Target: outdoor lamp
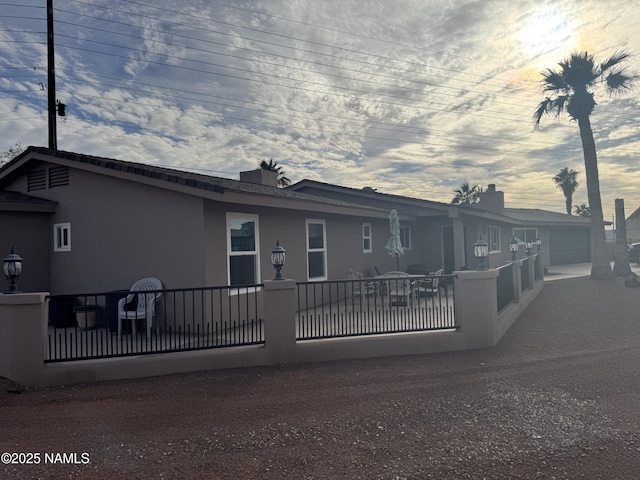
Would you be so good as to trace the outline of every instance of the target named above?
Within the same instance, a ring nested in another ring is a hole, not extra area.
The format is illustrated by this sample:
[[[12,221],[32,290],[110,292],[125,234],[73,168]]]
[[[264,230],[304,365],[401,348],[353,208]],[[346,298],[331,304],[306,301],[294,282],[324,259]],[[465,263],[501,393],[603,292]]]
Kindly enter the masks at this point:
[[[527,256],[531,255],[532,251],[533,243],[535,243],[530,240],[527,240],[526,243],[526,254]]]
[[[540,252],[541,243],[542,243],[541,239],[540,238],[536,238],[535,243],[537,247],[537,251]]]
[[[4,258],[3,272],[9,283],[9,289],[6,294],[20,293],[17,288],[17,281],[22,272],[22,264],[23,258],[14,253],[14,249],[12,245],[11,253]]]
[[[488,269],[487,258],[488,260],[488,243],[480,238],[474,245],[474,252],[475,256],[479,259],[479,269],[484,270]]]
[[[285,263],[285,250],[279,243],[278,239],[276,246],[272,249],[271,256],[271,262],[274,267],[276,271],[275,280],[283,280],[281,272],[282,267]]]
[[[512,255],[512,261],[516,261],[517,259],[517,253],[519,249],[519,244],[515,237],[514,236],[512,240],[509,244],[509,250],[511,251]]]

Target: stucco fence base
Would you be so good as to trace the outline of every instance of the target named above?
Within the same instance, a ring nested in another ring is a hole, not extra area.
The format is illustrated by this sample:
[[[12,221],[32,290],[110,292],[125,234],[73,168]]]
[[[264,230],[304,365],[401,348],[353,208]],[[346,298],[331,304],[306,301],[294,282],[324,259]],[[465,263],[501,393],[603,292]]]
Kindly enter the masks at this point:
[[[146,377],[207,370],[393,356],[437,353],[493,347],[543,288],[543,279],[534,282],[532,269],[530,284],[534,286],[524,292],[519,292],[520,262],[514,263],[516,300],[498,314],[496,296],[498,270],[456,272],[455,289],[455,313],[458,330],[417,332],[302,341],[296,341],[295,335],[296,283],[292,280],[265,282],[264,302],[265,320],[265,344],[261,345],[88,360],[44,364],[46,352],[47,310],[46,293],[7,295],[0,295],[0,375],[24,386],[45,386]]]

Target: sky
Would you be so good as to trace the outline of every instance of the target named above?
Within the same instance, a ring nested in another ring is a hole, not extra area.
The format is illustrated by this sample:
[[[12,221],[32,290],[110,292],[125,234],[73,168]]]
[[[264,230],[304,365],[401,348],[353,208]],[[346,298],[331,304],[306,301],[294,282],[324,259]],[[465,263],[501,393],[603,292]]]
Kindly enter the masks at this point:
[[[576,52],[587,51],[601,61],[622,50],[632,54],[626,65],[630,74],[640,73],[640,11],[632,0],[325,0],[193,0],[186,2],[159,0],[54,0],[54,19],[56,98],[66,105],[66,116],[57,118],[57,146],[61,150],[183,169],[237,180],[240,171],[255,169],[261,160],[274,159],[292,182],[309,179],[356,188],[372,187],[382,192],[450,203],[461,183],[492,185],[505,192],[506,207],[565,211],[565,198],[551,178],[563,167],[580,171],[574,204],[588,203],[581,143],[577,124],[567,118],[543,118],[540,128],[534,128],[532,114],[541,99],[541,73]],[[48,146],[46,0],[0,0],[0,152],[16,145]],[[605,219],[613,220],[615,198],[624,198],[627,216],[640,206],[639,132],[640,83],[633,92],[616,98],[596,89],[597,106],[591,118],[598,154],[601,192]]]

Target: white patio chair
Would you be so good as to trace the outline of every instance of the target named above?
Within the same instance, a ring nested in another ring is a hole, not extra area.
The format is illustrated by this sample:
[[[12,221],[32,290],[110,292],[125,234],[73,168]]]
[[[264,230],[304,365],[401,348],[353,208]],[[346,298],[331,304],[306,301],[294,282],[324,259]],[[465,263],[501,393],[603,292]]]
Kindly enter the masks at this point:
[[[421,297],[430,296],[434,296],[438,294],[439,285],[440,279],[439,277],[443,274],[443,269],[439,269],[441,270],[436,271],[434,276],[430,278],[424,278],[418,279],[412,282],[412,290],[414,298],[417,302]]]
[[[161,298],[162,293],[157,291],[163,288],[161,281],[156,278],[148,277],[137,281],[133,284],[130,290],[132,292],[141,292],[150,291],[150,293],[140,293],[136,294],[132,293],[119,300],[118,305],[118,337],[121,337],[122,327],[122,320],[131,320],[132,324],[132,333],[136,334],[136,321],[139,319],[146,319],[147,338],[151,336],[152,320],[155,314],[155,303]]]
[[[346,273],[346,278],[353,281],[349,283],[349,299],[353,296],[359,296],[376,295],[378,291],[378,283],[374,281],[360,281],[365,277],[362,273],[355,271],[350,268]]]

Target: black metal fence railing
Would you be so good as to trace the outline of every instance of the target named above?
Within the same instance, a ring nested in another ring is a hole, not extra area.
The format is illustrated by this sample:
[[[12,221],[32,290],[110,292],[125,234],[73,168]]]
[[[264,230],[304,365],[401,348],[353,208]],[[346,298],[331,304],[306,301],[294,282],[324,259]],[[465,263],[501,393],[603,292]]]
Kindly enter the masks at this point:
[[[405,277],[381,277],[360,279],[297,283],[297,298],[296,335],[298,340],[303,340],[420,331],[457,329],[454,308],[454,275],[426,276],[413,275]]]
[[[521,291],[523,292],[527,289],[531,287],[529,277],[529,272],[530,268],[529,267],[530,263],[527,257],[523,263],[522,261],[522,266],[520,271],[521,277]]]
[[[535,255],[534,264],[534,277],[535,281],[538,281],[543,279],[543,273],[544,269],[542,265],[542,255],[539,253]]]
[[[140,292],[118,291],[95,294],[49,296],[48,354],[45,361],[54,362],[161,353],[257,344],[264,343],[262,293],[262,284],[237,287],[209,287],[193,289],[170,289]]]
[[[510,263],[498,268],[497,287],[497,305],[498,313],[500,312],[515,300],[514,283],[514,271],[513,264]]]

